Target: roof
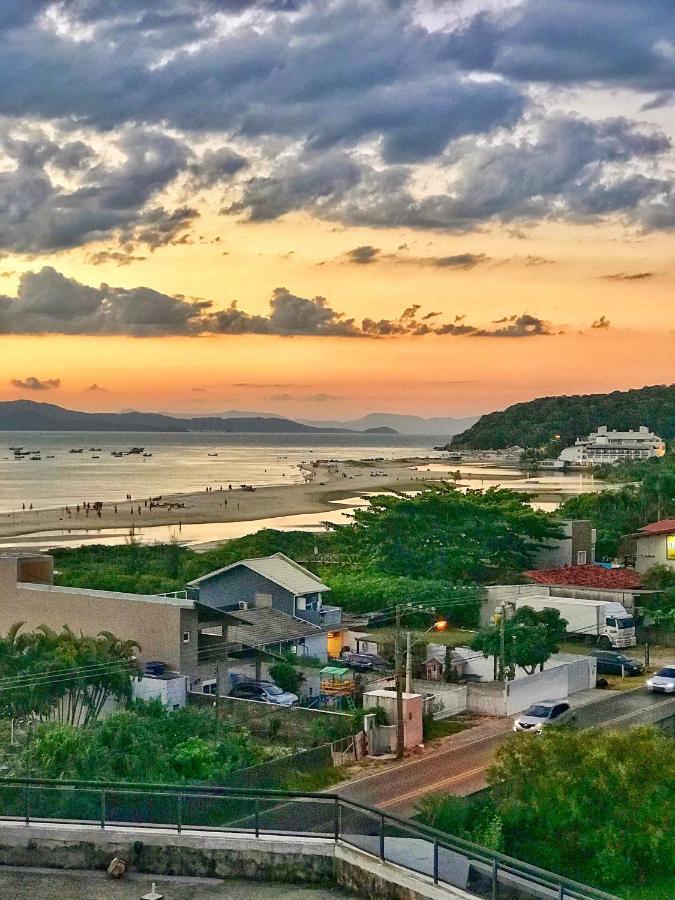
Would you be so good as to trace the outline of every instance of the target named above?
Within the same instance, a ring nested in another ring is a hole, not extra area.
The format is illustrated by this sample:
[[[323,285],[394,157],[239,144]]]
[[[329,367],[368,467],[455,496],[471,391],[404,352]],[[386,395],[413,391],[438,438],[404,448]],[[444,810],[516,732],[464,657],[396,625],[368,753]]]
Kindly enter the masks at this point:
[[[234,569],[239,566],[244,566],[289,591],[295,596],[311,593],[329,591],[329,587],[319,580],[313,573],[282,553],[277,553],[270,556],[261,558],[245,559],[214,571],[189,582],[189,586],[198,586],[202,583]]]
[[[320,671],[320,675],[327,675],[342,676],[352,671],[346,667],[330,666],[324,666]]]
[[[608,568],[598,565],[583,565],[560,568],[530,570],[525,573],[529,579],[543,585],[560,585],[578,587],[606,589],[639,589],[641,585],[641,576],[635,570],[626,568]]]
[[[229,641],[241,643],[247,646],[262,646],[296,640],[322,632],[319,627],[291,616],[271,607],[262,608],[227,612],[230,617],[241,622],[242,628],[231,627],[227,637]]]
[[[103,600],[107,598],[138,602],[145,602],[191,609],[195,609],[195,601],[184,598],[159,595],[150,595],[83,588],[49,584],[45,583],[19,582],[17,586],[23,590],[29,590],[67,595],[77,595],[94,599]]]
[[[673,532],[675,533],[675,519],[664,519],[647,525],[640,528],[634,536],[636,538]]]

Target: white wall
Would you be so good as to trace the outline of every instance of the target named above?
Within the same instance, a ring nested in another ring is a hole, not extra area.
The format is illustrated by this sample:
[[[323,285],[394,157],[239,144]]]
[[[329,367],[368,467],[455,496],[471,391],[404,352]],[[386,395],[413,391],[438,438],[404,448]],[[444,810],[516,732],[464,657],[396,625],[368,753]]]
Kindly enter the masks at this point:
[[[181,676],[169,679],[154,678],[146,675],[132,681],[133,699],[151,700],[158,699],[170,709],[185,707],[187,696],[187,676]]]

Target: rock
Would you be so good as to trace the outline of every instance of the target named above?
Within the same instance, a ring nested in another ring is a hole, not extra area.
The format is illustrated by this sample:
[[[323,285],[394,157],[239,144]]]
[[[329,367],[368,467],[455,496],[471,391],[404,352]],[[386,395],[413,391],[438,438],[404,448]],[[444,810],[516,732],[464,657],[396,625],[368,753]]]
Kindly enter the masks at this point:
[[[106,872],[113,878],[118,879],[124,876],[128,867],[127,863],[122,859],[118,857],[114,857],[108,867]]]

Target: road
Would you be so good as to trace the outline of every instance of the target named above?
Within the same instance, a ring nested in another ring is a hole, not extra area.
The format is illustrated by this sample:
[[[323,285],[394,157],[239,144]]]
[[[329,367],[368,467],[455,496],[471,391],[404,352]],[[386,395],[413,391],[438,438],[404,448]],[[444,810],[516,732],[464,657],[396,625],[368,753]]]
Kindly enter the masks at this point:
[[[451,745],[437,752],[387,767],[380,771],[351,780],[333,789],[341,796],[369,806],[373,806],[403,817],[412,816],[420,799],[427,795],[442,792],[463,796],[486,787],[486,771],[492,760],[496,749],[512,736],[512,725],[510,720],[493,720],[454,737]],[[616,693],[579,707],[577,717],[580,727],[585,728],[609,725],[620,727],[627,727],[645,719],[649,721],[664,716],[665,711],[675,716],[675,698],[652,694],[642,688],[627,692]]]

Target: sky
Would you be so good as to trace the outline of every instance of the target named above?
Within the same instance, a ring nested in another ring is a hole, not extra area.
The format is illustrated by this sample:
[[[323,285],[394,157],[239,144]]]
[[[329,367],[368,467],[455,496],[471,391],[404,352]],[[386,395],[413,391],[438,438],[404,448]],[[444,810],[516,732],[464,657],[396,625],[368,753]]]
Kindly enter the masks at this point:
[[[86,410],[142,409],[197,415],[237,409],[316,419],[348,418],[374,411],[450,416],[478,414],[538,396],[607,391],[675,381],[675,20],[670,0],[280,0],[1,0],[0,41],[0,401],[24,398]]]

